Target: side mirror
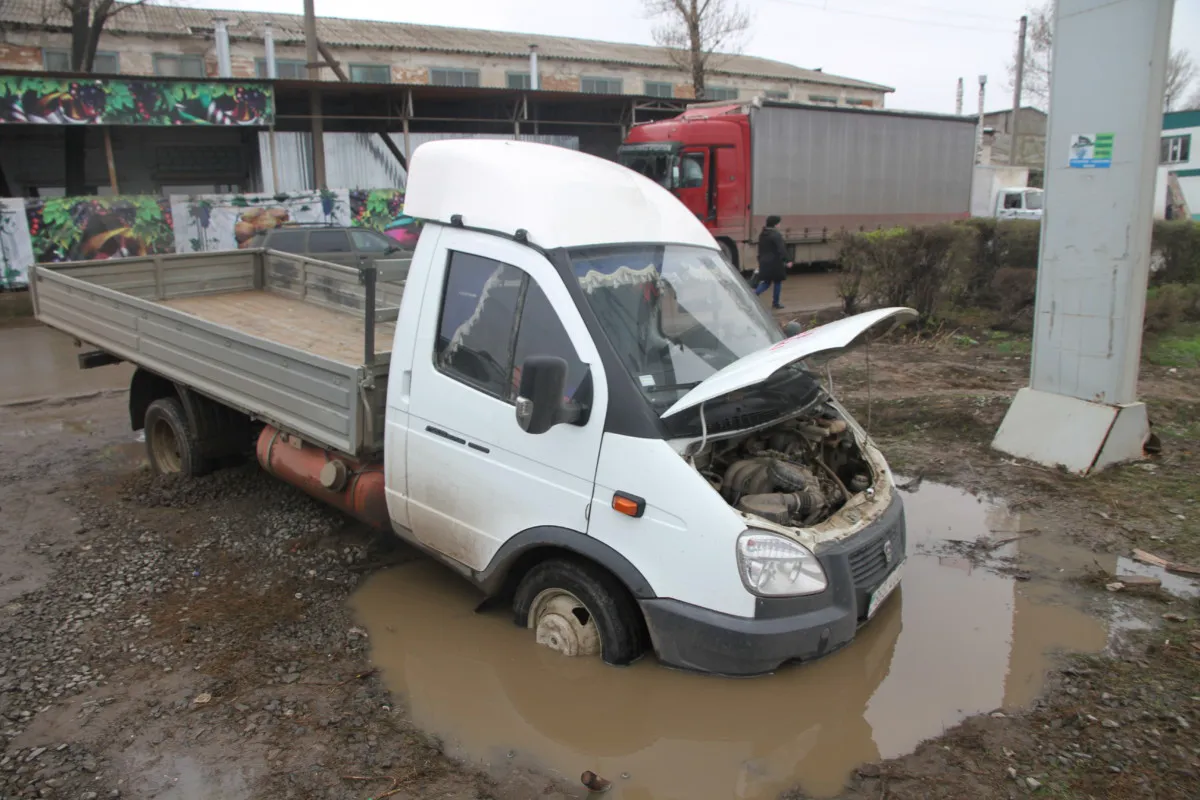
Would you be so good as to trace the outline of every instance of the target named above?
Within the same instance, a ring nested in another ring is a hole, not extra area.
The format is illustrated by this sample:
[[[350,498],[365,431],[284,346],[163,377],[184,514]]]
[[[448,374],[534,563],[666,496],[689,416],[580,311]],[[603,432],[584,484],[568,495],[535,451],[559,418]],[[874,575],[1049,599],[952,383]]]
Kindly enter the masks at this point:
[[[562,407],[567,374],[567,364],[564,359],[551,356],[530,356],[522,363],[519,393],[515,403],[517,424],[527,433],[536,434],[546,433],[556,422],[561,421],[559,412]]]
[[[671,179],[671,187],[676,188],[680,186],[681,177],[680,168],[677,163],[676,165],[672,166]]]

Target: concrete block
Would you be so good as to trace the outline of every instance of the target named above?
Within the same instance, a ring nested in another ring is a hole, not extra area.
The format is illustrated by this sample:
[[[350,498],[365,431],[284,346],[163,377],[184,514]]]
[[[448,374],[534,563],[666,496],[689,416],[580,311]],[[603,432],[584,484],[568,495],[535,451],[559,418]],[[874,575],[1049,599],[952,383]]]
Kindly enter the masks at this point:
[[[993,449],[1050,467],[1061,467],[1079,475],[1086,475],[1114,464],[1140,459],[1149,428],[1145,405],[1140,403],[1117,406],[1091,402],[1070,396],[1024,388],[1015,397],[992,443]]]

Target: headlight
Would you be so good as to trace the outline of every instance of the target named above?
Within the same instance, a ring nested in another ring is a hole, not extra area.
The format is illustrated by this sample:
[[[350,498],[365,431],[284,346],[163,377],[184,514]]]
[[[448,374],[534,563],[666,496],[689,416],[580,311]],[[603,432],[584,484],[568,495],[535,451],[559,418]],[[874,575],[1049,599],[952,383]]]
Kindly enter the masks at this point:
[[[785,537],[760,531],[748,530],[740,535],[737,542],[737,557],[740,576],[746,588],[753,594],[763,596],[788,596],[814,594],[823,591],[827,586],[827,579],[819,561],[809,549]]]

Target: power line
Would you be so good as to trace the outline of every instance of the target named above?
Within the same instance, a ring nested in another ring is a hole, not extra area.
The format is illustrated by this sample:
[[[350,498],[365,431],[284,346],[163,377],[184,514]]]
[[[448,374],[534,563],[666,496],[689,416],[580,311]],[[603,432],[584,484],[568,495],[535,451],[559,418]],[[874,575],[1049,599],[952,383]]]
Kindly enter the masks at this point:
[[[801,0],[768,0],[771,2],[830,13],[834,13],[855,16],[869,17],[925,26],[945,27],[955,29],[981,31],[1008,34],[1012,32],[1010,27],[971,25],[944,22],[928,19],[916,19],[865,11],[834,8],[825,5],[812,2],[801,2]]]

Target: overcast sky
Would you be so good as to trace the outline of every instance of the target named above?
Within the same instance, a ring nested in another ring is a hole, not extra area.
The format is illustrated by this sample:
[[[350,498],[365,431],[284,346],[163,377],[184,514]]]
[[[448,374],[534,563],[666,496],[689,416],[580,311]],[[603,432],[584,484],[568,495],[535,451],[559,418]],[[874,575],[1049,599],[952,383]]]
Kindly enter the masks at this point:
[[[987,74],[987,110],[1011,106],[1012,98],[1007,70],[1016,46],[1017,21],[1031,3],[1027,0],[741,0],[754,19],[742,52],[896,87],[887,100],[888,107],[953,113],[956,78],[964,77],[967,114],[976,108],[978,75]],[[651,23],[643,14],[641,0],[424,0],[420,2],[385,0],[315,0],[318,15],[468,27],[651,44]],[[1177,0],[1172,34],[1173,48],[1191,46],[1193,58],[1200,61],[1200,0]],[[183,0],[186,5],[302,14],[302,0]]]

